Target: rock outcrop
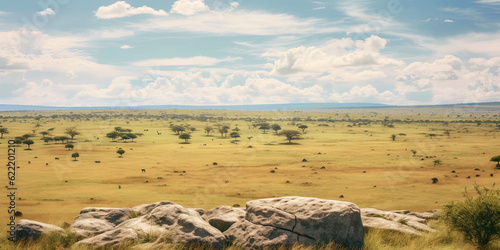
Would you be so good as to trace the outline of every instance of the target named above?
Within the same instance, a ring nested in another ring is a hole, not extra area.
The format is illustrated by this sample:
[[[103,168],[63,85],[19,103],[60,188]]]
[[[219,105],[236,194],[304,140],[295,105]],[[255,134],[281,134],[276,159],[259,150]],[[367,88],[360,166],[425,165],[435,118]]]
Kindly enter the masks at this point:
[[[395,211],[383,211],[371,208],[363,208],[361,210],[363,225],[366,229],[378,229],[394,231],[414,235],[420,235],[424,232],[433,232],[434,230],[425,224],[428,219],[440,213],[440,210],[435,210],[424,213],[411,213],[405,210]]]
[[[181,243],[186,248],[200,248],[221,249],[228,243],[235,244],[246,249],[256,249],[289,246],[296,244],[310,245],[332,243],[348,249],[360,249],[363,245],[364,229],[376,229],[396,231],[407,234],[417,235],[434,231],[424,223],[441,211],[435,210],[423,213],[412,213],[406,210],[394,211],[382,211],[370,208],[360,209],[353,203],[322,199],[292,196],[286,197],[255,200],[247,202],[245,209],[226,206],[220,206],[208,211],[201,209],[189,209],[168,201],[141,205],[131,208],[83,208],[69,228],[81,239],[75,244],[93,248],[110,248],[134,246],[139,249],[162,248]],[[64,234],[65,230],[56,226],[29,220],[20,220],[15,228],[15,234],[18,239],[38,239],[41,235],[54,232]]]
[[[201,245],[217,249],[221,249],[225,244],[225,238],[221,232],[202,219],[198,211],[187,209],[181,206],[171,202],[164,201],[162,202],[137,206],[130,209],[115,209],[85,208],[82,212],[76,219],[71,228],[83,235],[87,232],[91,232],[90,237],[80,241],[76,244],[94,247],[115,247],[126,242],[132,242],[136,244],[144,243],[148,243],[150,247],[161,247],[174,244]]]
[[[202,216],[204,220],[208,222],[208,223],[222,232],[226,231],[227,229],[235,223],[245,218],[245,208],[238,208],[227,206],[219,206],[208,211]]]
[[[17,240],[21,240],[25,239],[30,240],[35,240],[44,234],[57,233],[65,234],[64,229],[54,225],[39,222],[25,219],[21,219],[23,220],[19,220],[15,227],[15,236]]]
[[[362,248],[364,233],[359,209],[354,203],[303,197],[282,197],[276,198],[256,200],[247,202],[245,219],[233,224],[224,234],[228,240],[242,246],[246,249],[254,249],[286,245],[292,245],[296,243],[307,245],[332,242],[350,249]]]

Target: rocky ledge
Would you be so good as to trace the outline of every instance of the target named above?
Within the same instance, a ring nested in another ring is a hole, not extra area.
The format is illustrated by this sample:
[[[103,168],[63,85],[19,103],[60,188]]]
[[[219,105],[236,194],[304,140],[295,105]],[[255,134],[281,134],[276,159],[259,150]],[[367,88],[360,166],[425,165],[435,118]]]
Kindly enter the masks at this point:
[[[419,236],[422,232],[433,232],[426,224],[428,219],[441,211],[436,210],[424,213],[411,213],[407,211],[382,211],[369,208],[360,210],[354,203],[305,197],[281,197],[248,201],[245,208],[222,206],[206,211],[202,209],[190,209],[171,202],[165,201],[128,208],[84,208],[71,225],[69,230],[76,234],[80,239],[76,244],[80,246],[114,248],[126,243],[141,248],[160,248],[176,244],[183,244],[187,246],[202,246],[220,249],[231,243],[247,249],[257,249],[298,244],[309,245],[333,242],[348,249],[358,249],[363,247],[364,229],[379,229],[395,231]],[[29,220],[20,220],[16,226],[15,233],[17,239],[38,239],[42,234],[55,233],[65,234],[65,230],[56,226]]]

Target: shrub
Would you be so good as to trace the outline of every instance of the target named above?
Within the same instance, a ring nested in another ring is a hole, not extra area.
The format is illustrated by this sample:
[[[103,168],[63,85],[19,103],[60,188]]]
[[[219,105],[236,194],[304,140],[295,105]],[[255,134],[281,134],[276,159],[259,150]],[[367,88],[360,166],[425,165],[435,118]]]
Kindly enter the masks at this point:
[[[494,184],[492,189],[484,188],[480,188],[477,184],[473,187],[479,196],[473,197],[466,190],[464,194],[466,200],[462,202],[453,202],[444,207],[445,215],[445,219],[452,228],[463,233],[466,240],[476,245],[481,249],[483,249],[496,239],[500,238],[500,191],[496,189]]]

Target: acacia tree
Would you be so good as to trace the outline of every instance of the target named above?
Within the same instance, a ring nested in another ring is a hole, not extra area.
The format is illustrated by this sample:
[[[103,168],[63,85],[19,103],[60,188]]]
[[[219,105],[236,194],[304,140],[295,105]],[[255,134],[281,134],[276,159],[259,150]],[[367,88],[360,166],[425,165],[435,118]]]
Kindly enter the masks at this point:
[[[230,132],[230,137],[231,137],[235,140],[237,140],[235,139],[240,137],[240,136],[238,132],[232,132],[231,134]]]
[[[27,145],[28,147],[28,149],[30,149],[30,145],[34,144],[34,141],[30,139],[27,139],[22,142],[22,143]]]
[[[495,162],[497,162],[496,167],[498,169],[500,169],[500,155],[493,157],[490,159],[490,161]]]
[[[64,132],[70,136],[73,141],[74,137],[75,136],[81,134],[78,132],[77,131],[75,127],[71,127],[71,128],[66,129],[66,132]]]
[[[297,127],[301,129],[302,129],[302,133],[306,134],[305,133],[305,129],[309,128],[308,127],[307,125],[301,125]]]
[[[66,144],[65,147],[66,148],[69,150],[73,150],[74,146],[73,144]]]
[[[185,127],[180,125],[175,125],[171,127],[171,129],[174,133],[175,131],[175,134],[179,135],[180,133],[185,131]]]
[[[120,133],[116,131],[112,131],[114,132],[107,133],[106,136],[107,138],[111,138],[112,140],[113,141],[120,136]]]
[[[179,139],[181,139],[185,140],[186,144],[190,138],[191,140],[191,135],[188,133],[183,133],[179,135]]]
[[[287,137],[286,138],[290,141],[288,142],[291,143],[291,140],[299,137],[301,133],[299,131],[293,130],[282,130],[279,134],[279,135],[283,135]]]
[[[213,128],[210,126],[205,126],[204,130],[208,137],[208,135],[209,135],[212,130],[213,132]]]
[[[117,150],[117,153],[121,155],[119,156],[122,157],[122,156],[125,152],[125,150],[124,150],[120,148],[120,149]]]
[[[272,130],[274,130],[276,134],[278,134],[278,130],[282,130],[281,129],[280,125],[276,124],[274,124],[271,126]]]
[[[74,161],[77,161],[77,158],[80,156],[79,153],[74,153],[70,156],[74,158],[75,158]]]
[[[49,132],[47,131],[43,131],[39,133],[43,136],[41,137],[44,138],[48,135],[49,135]]]
[[[132,143],[134,139],[137,138],[137,135],[133,133],[128,133],[126,134],[129,139],[131,139]]]
[[[271,127],[269,123],[261,123],[259,127],[259,129],[263,130],[264,135],[266,133],[266,129],[267,130],[271,129]]]
[[[1,127],[0,128],[0,136],[1,134],[0,139],[3,139],[3,135],[6,134],[8,134],[9,133],[7,128]]]
[[[45,137],[41,139],[46,143],[47,143],[54,140],[52,137]]]

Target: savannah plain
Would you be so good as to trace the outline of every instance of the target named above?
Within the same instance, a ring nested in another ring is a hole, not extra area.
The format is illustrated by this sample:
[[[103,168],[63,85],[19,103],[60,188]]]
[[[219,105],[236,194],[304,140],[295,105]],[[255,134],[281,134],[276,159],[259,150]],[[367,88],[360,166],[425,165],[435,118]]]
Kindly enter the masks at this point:
[[[278,111],[169,110],[89,110],[22,112],[0,112],[0,125],[9,130],[0,141],[0,157],[6,162],[8,139],[33,133],[31,151],[22,143],[17,149],[17,210],[22,212],[22,218],[58,225],[71,223],[83,207],[128,207],[165,200],[177,203],[185,207],[210,209],[222,205],[244,205],[248,200],[285,196],[304,196],[353,202],[364,209],[369,207],[385,210],[407,210],[421,212],[440,208],[453,201],[462,201],[464,189],[473,190],[473,185],[490,186],[499,180],[500,172],[490,160],[493,156],[500,155],[500,106],[492,104],[436,107],[404,107],[400,108]],[[263,123],[280,124],[281,129],[293,129],[301,132],[300,138],[288,143],[286,137],[277,135],[273,129],[264,131],[253,125]],[[71,150],[65,148],[66,143],[52,141],[44,143],[41,132],[54,128],[47,137],[68,135],[64,131],[73,127],[80,133],[70,141],[75,147]],[[133,140],[111,139],[105,136],[118,127],[142,134]],[[170,129],[176,124],[195,129],[187,143]],[[0,202],[2,237],[6,231],[8,199],[4,195]],[[215,124],[224,124],[230,127],[226,137],[220,135]],[[240,137],[235,139],[228,136],[237,127]],[[215,130],[206,135],[205,126],[210,126]],[[121,158],[116,151],[120,148],[126,151]],[[303,134],[298,125],[308,125]],[[4,184],[8,185],[7,174],[4,170]],[[70,156],[74,153],[80,153],[77,159]]]

